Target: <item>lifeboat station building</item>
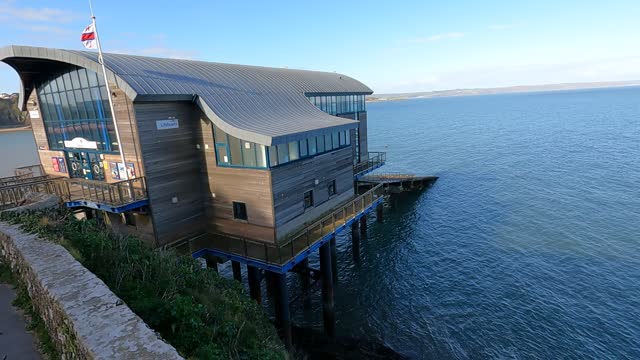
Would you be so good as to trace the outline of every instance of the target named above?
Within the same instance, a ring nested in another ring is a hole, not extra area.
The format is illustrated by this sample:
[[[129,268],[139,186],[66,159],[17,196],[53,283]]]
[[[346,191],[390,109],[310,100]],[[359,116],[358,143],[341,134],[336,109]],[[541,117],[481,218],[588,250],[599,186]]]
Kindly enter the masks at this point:
[[[313,251],[320,251],[326,329],[332,333],[332,278],[335,274],[335,235],[358,224],[368,212],[380,208],[383,197],[378,187],[358,195],[357,178],[385,164],[385,154],[368,152],[366,97],[373,90],[349,76],[334,73],[111,54],[104,54],[108,82],[105,83],[97,53],[91,52],[20,46],[0,48],[0,60],[13,67],[21,79],[20,106],[29,113],[43,176],[62,197],[67,207],[87,210],[118,233],[133,234],[157,247],[174,246],[196,257],[207,257],[209,265],[231,259],[235,275],[240,276],[240,264],[247,265],[251,295],[259,301],[261,274],[271,275],[280,295],[275,314],[287,340],[289,315],[285,274],[289,271],[309,272],[307,258]],[[111,114],[108,95],[110,91],[115,113]]]

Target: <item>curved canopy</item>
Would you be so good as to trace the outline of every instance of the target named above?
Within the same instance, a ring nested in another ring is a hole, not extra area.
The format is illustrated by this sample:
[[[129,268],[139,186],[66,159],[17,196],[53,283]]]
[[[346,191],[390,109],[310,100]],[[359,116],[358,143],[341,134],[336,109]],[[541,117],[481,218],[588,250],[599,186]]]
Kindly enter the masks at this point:
[[[350,77],[335,73],[263,67],[115,54],[104,54],[108,79],[114,82],[134,101],[195,101],[211,121],[224,131],[238,138],[266,145],[273,145],[302,139],[329,131],[353,128],[357,126],[357,121],[336,117],[319,110],[307,99],[306,95],[329,94],[337,95],[352,94],[371,94],[372,90],[360,82]],[[32,90],[35,81],[46,72],[50,72],[70,64],[101,72],[96,52],[54,49],[22,46],[0,47],[0,60],[15,68],[22,80],[21,99]]]

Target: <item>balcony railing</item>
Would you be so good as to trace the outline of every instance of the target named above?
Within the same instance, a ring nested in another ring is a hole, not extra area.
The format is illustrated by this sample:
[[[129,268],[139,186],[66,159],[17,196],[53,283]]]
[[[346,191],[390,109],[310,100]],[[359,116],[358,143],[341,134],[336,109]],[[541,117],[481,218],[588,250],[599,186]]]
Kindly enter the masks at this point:
[[[282,266],[306,251],[311,250],[312,246],[328,235],[335,232],[339,228],[355,218],[373,204],[384,196],[384,190],[382,185],[378,185],[365,193],[343,204],[326,216],[295,234],[279,244],[271,244],[224,234],[206,234],[185,244],[177,246],[178,249],[192,253],[202,249],[211,249],[277,266]]]
[[[136,202],[137,201],[147,199],[146,182],[144,177],[140,177],[113,183],[109,183],[82,179],[64,179],[63,181],[66,187],[66,194],[61,195],[65,201],[87,201],[114,206],[120,206]],[[67,195],[66,199],[64,195]]]
[[[368,152],[368,160],[359,163],[354,166],[354,175],[357,179],[357,177],[372,171],[378,168],[383,165],[386,161],[386,152]]]
[[[118,207],[134,203],[138,201],[147,199],[146,183],[144,176],[114,183],[109,183],[79,179],[73,179],[45,176],[29,177],[7,181],[5,185],[0,187],[0,210],[20,205],[26,194],[30,192],[40,192],[58,195],[65,202],[87,201],[112,207]]]
[[[40,176],[44,176],[45,174],[43,170],[42,165],[38,164],[34,165],[32,165],[20,167],[14,169],[14,174],[17,176],[26,176],[24,177],[31,176],[35,177]]]
[[[66,188],[63,183],[56,178],[52,178],[47,176],[42,176],[40,177],[31,177],[25,178],[22,182],[14,183],[0,187],[0,210],[3,210],[21,205],[26,194],[34,192],[39,193],[61,194],[65,192]]]

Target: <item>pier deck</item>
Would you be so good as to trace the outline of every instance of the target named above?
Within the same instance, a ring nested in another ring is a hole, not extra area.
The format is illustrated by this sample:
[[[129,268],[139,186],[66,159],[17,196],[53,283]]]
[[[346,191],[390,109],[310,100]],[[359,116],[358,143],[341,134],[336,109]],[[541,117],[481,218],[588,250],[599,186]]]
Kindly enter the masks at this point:
[[[412,191],[418,191],[426,188],[432,185],[438,178],[437,176],[419,176],[411,174],[391,173],[381,173],[379,174],[370,174],[359,178],[357,182],[359,192],[360,191],[365,191],[371,188],[380,185],[384,187],[386,194],[393,194]]]

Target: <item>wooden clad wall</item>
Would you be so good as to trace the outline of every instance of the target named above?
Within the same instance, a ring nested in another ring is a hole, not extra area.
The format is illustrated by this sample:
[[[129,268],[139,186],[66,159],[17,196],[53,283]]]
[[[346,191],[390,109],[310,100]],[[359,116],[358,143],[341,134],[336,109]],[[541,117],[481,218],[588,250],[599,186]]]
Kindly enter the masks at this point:
[[[30,117],[31,121],[32,131],[36,145],[37,150],[49,150],[49,146],[46,134],[39,102],[37,96],[35,88],[31,93],[28,98],[27,105],[27,110],[29,114],[36,112],[38,116],[36,117]]]
[[[271,188],[271,172],[267,170],[221,167],[216,166],[215,150],[212,125],[211,121],[201,114],[200,119],[200,147],[202,163],[201,176],[208,191],[206,198],[206,219],[210,232],[224,233],[260,241],[275,242],[274,228],[273,199]],[[233,201],[246,203],[248,221],[233,219]]]
[[[337,115],[340,117],[359,121],[358,128],[359,144],[355,144],[360,147],[360,162],[368,160],[368,154],[367,115],[367,111],[362,112]],[[355,132],[351,130],[352,140],[353,145],[355,141]],[[353,151],[355,157],[355,147]]]
[[[134,164],[137,178],[145,175],[143,163],[141,157],[141,153],[140,144],[133,105],[132,101],[127,97],[124,91],[110,84],[110,88],[112,92],[115,114],[126,162]],[[106,163],[105,172],[105,178],[107,182],[115,182],[120,181],[111,177],[109,171],[109,162],[121,162],[119,154],[107,154],[103,157]],[[115,141],[115,139],[110,140]]]
[[[296,231],[305,225],[317,220],[320,216],[353,196],[354,192],[353,181],[353,160],[352,149],[349,147],[271,169],[274,199],[276,231],[277,239],[282,240],[290,233]],[[303,200],[304,192],[313,189],[314,208],[305,209]],[[328,185],[332,180],[336,180],[336,190],[337,194],[329,198],[328,191]],[[317,179],[319,184],[314,184]]]
[[[360,161],[364,161],[368,159],[368,131],[367,112],[358,112],[359,128],[358,126],[359,131],[359,135],[360,157]]]
[[[178,102],[155,102],[151,103],[134,103],[134,110],[143,161],[156,237],[156,245],[161,246],[205,232],[204,218],[206,193],[200,176],[201,168],[200,154],[196,146],[198,142],[198,129],[199,119],[192,103]],[[180,127],[173,129],[157,130],[156,120],[177,119]],[[174,197],[178,202],[173,202]]]

